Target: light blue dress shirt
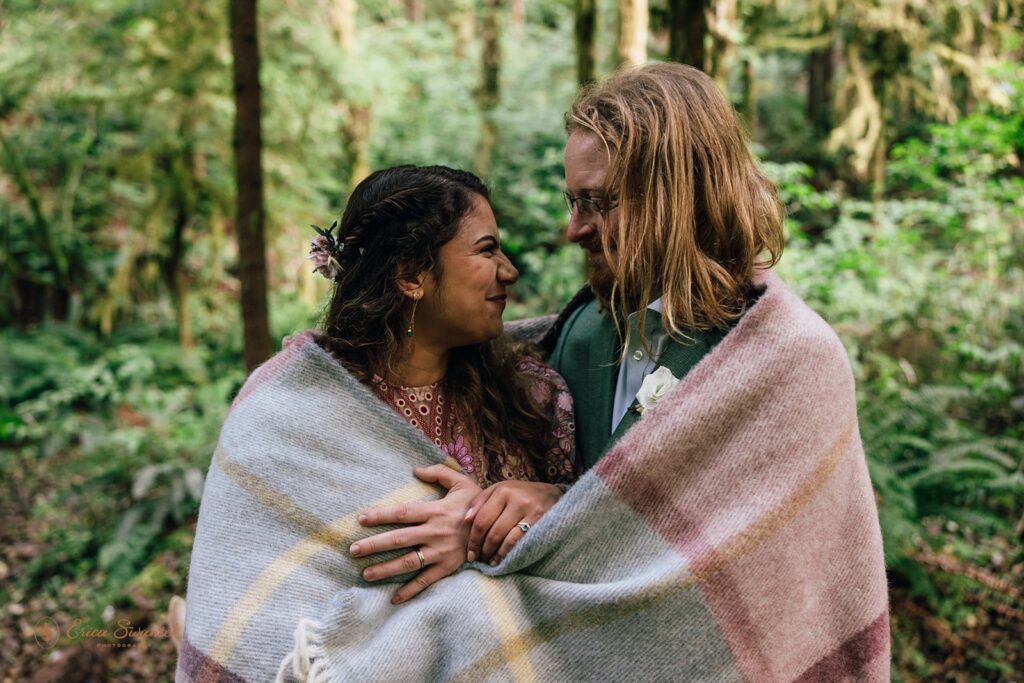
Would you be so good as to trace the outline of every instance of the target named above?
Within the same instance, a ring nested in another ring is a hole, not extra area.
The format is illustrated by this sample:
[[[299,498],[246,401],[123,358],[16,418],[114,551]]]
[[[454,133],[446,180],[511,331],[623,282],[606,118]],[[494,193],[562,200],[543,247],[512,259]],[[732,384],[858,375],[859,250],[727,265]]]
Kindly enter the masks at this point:
[[[611,426],[611,433],[613,433],[635,399],[645,377],[656,369],[657,361],[664,349],[669,337],[660,323],[663,299],[659,298],[647,306],[648,317],[646,326],[651,354],[644,350],[641,344],[638,325],[639,311],[628,316],[629,338],[628,347],[619,369],[615,390]]]

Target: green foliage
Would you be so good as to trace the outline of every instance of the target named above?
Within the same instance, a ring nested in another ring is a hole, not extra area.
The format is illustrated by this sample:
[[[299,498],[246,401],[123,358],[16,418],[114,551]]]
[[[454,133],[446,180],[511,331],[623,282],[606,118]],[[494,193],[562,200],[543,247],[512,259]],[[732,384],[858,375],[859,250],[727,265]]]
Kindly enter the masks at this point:
[[[205,469],[229,400],[244,377],[233,356],[218,357],[206,349],[183,352],[174,341],[151,340],[143,345],[127,342],[102,343],[91,334],[65,327],[43,328],[30,335],[0,332],[5,351],[0,391],[5,413],[14,417],[4,437],[4,448],[13,456],[4,460],[4,470],[28,470],[55,482],[52,491],[32,504],[32,517],[50,521],[38,541],[47,547],[29,566],[19,582],[26,591],[40,581],[61,577],[71,580],[98,569],[111,589],[122,587],[144,567],[165,538],[197,512]]]
[[[781,269],[806,300],[834,326],[847,347],[857,378],[861,432],[878,498],[887,562],[896,583],[908,586],[911,599],[924,599],[937,619],[957,625],[974,612],[964,604],[980,588],[974,580],[926,571],[917,560],[922,552],[941,549],[966,562],[986,564],[990,556],[977,550],[994,541],[1005,544],[1009,563],[1024,561],[1019,538],[1024,529],[1024,317],[1020,294],[1024,289],[1024,185],[1021,178],[1022,106],[1010,117],[991,111],[979,112],[952,125],[931,126],[929,138],[910,140],[894,149],[886,197],[876,204],[845,196],[838,189],[820,193],[810,183],[810,169],[799,164],[766,165],[790,211],[789,241]],[[922,676],[929,670],[907,634],[896,632],[896,657]],[[1006,669],[995,659],[978,656],[974,664],[995,674]],[[973,542],[949,544],[947,528],[969,535]],[[823,233],[817,225],[822,212],[834,214],[834,224]]]
[[[87,595],[91,611],[181,593],[203,476],[228,404],[243,382],[233,210],[231,73],[225,4],[170,0],[101,0],[89,3],[9,2],[0,21],[0,366],[0,476],[6,484],[5,509],[24,524],[10,538],[31,546],[0,594],[3,604],[45,594],[63,602],[69,586]],[[894,595],[922,602],[945,629],[968,630],[977,606],[1014,605],[972,573],[933,568],[920,558],[930,552],[972,568],[1024,567],[1024,309],[1024,80],[1017,60],[980,57],[1021,52],[1020,15],[985,3],[942,3],[942,13],[904,2],[897,36],[893,8],[863,1],[841,7],[820,3],[741,3],[731,39],[756,73],[756,90],[746,93],[737,69],[729,80],[734,103],[756,94],[758,151],[788,210],[783,276],[836,328],[848,351],[857,381],[862,437],[876,491]],[[329,287],[308,275],[308,223],[326,223],[343,209],[354,166],[353,108],[365,107],[369,117],[368,164],[372,169],[406,162],[473,167],[482,118],[475,97],[481,75],[479,44],[459,38],[459,23],[473,15],[474,3],[428,3],[424,22],[407,21],[401,2],[359,2],[353,46],[344,48],[325,16],[326,3],[261,2],[264,153],[274,338],[314,325]],[[582,253],[564,240],[563,114],[575,92],[571,2],[528,3],[527,22],[503,35],[500,100],[493,114],[499,133],[488,179],[505,248],[521,272],[506,318],[555,312],[582,283]],[[845,120],[850,146],[862,142],[874,117],[884,120],[889,154],[884,187],[868,202],[861,186],[834,181],[841,160],[820,139],[826,127]],[[845,63],[836,62],[840,97],[820,122],[806,120],[806,53],[841,37]],[[918,618],[897,615],[895,662],[907,677],[936,677],[950,643],[935,633],[916,636]],[[971,663],[988,678],[1007,677],[1006,642],[981,649]],[[615,3],[601,0],[601,26],[614,26]],[[667,4],[655,2],[653,30],[663,30]],[[598,62],[609,65],[614,51],[599,39]],[[953,73],[933,95],[921,85]],[[854,73],[851,48],[860,55],[863,72]],[[652,35],[652,55],[666,41]],[[864,105],[884,96],[877,112]]]

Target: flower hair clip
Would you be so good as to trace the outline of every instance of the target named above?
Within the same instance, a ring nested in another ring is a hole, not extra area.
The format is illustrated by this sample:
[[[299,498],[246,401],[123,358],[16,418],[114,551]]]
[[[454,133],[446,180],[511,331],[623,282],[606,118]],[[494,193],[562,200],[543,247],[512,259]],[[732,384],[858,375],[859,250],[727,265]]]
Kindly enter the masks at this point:
[[[332,234],[338,224],[336,220],[326,231],[316,225],[310,225],[319,234],[311,242],[308,259],[314,262],[314,272],[318,272],[326,278],[333,280],[337,278],[341,271],[340,257],[346,245],[340,241]]]

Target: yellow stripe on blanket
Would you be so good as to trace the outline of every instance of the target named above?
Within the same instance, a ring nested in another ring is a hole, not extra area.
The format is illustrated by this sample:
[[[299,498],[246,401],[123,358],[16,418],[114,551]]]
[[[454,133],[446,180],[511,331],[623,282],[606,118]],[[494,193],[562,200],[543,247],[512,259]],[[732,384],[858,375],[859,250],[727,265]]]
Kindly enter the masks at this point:
[[[277,490],[233,460],[218,445],[213,460],[234,482],[266,506],[278,512],[307,532],[305,536],[271,562],[261,573],[227,616],[211,647],[208,656],[225,667],[242,634],[265,601],[289,575],[326,548],[347,547],[346,541],[362,529],[353,514],[325,523],[320,522],[312,513],[302,508],[287,495]],[[422,498],[436,493],[436,489],[424,482],[416,481],[385,497],[368,504],[367,508],[392,505]]]
[[[743,530],[727,540],[703,562],[694,563],[693,571],[702,578],[718,572],[726,566],[736,562],[792,521],[796,516],[822,488],[826,480],[833,475],[843,456],[849,453],[849,448],[858,432],[858,423],[855,417],[850,421],[828,453],[794,490],[776,506]]]
[[[505,664],[516,683],[532,683],[536,680],[528,658],[528,651],[533,647],[525,642],[525,637],[519,633],[516,624],[517,620],[500,587],[501,582],[481,574],[477,577],[477,586],[484,599],[484,603],[496,630],[500,643],[500,650],[505,660]]]

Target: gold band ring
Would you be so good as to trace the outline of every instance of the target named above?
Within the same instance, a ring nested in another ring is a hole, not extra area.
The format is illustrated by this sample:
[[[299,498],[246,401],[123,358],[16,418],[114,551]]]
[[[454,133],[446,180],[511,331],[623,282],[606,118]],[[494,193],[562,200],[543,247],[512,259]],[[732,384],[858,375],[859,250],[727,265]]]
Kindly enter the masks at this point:
[[[422,570],[426,565],[425,558],[420,548],[417,548],[416,553],[419,560],[419,569]]]

